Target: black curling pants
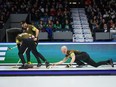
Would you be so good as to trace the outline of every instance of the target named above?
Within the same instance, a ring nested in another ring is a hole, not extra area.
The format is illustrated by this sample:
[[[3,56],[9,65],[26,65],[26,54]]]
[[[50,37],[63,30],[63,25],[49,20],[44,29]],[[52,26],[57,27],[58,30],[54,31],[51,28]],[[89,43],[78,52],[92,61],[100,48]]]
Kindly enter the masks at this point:
[[[25,64],[26,62],[24,58],[24,55],[23,54],[27,48],[32,51],[32,52],[36,59],[39,65],[40,62],[41,64],[40,57],[45,63],[46,61],[47,60],[43,57],[45,56],[43,56],[37,51],[35,43],[31,38],[26,38],[28,39],[23,39],[22,44],[20,47],[19,52],[18,54],[22,62],[22,64]]]
[[[76,61],[77,64],[81,62],[79,61],[83,62],[87,63],[87,64],[92,66],[97,67],[101,65],[105,65],[108,64],[109,60],[105,61],[101,61],[96,63],[93,59],[91,59],[89,55],[85,52],[80,53],[82,54],[76,55],[75,63]]]
[[[31,49],[27,49],[26,53],[27,61],[28,62],[30,62],[30,55]],[[35,46],[37,47],[38,42],[37,44],[36,42]]]

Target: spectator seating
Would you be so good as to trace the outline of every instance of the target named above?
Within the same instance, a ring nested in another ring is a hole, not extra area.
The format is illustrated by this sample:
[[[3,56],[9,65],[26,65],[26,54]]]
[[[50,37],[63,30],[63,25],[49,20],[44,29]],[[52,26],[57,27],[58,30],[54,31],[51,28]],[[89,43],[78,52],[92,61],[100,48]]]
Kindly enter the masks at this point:
[[[72,20],[73,18],[72,26],[74,34],[73,37],[73,42],[93,42],[93,39],[91,31],[89,27],[89,25],[85,12],[84,8],[73,8],[71,9],[72,15]]]
[[[73,42],[84,42],[85,41],[84,38],[83,34],[73,34]]]

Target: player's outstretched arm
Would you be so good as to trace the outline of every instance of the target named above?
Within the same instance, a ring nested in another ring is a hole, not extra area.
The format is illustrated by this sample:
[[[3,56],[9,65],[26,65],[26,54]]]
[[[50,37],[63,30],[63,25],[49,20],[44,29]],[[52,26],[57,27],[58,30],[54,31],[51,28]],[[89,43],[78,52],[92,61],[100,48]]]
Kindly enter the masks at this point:
[[[68,59],[66,56],[64,59],[58,62],[52,64],[52,66],[55,66],[63,63],[67,61]]]
[[[73,52],[70,57],[71,57],[71,62],[65,66],[67,67],[65,68],[70,68],[74,62],[75,60],[75,54]]]
[[[70,64],[72,65],[74,63],[75,59],[75,55],[74,52],[71,56],[72,59],[71,60]]]

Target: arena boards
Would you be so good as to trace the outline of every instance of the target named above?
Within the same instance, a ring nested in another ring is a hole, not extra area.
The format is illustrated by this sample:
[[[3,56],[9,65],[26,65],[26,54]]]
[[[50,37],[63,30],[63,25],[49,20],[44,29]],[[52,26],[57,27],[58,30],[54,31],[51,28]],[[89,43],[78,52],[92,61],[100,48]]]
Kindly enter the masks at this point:
[[[45,66],[43,66],[39,68],[38,69],[35,65],[34,68],[24,69],[18,69],[19,66],[18,66],[14,68],[14,66],[0,66],[0,76],[63,76],[61,75],[65,76],[70,75],[70,76],[79,75],[116,75],[116,66],[112,68],[110,65],[104,65],[97,68],[95,68],[91,66],[88,65],[80,68],[76,68],[76,66],[74,66],[70,68],[65,68],[65,65],[59,65],[61,66],[57,66],[47,69],[46,70]]]
[[[89,65],[81,68],[76,68],[75,66],[71,68],[65,68],[65,65],[57,66],[52,68],[46,69],[45,66],[40,67],[42,68],[37,68],[36,66],[32,69],[18,69],[19,66],[15,67],[16,64],[19,59],[17,54],[17,50],[15,47],[13,50],[9,51],[8,50],[7,51],[8,47],[13,47],[17,44],[15,43],[0,43],[0,76],[55,76],[64,75],[62,76],[69,75],[71,76],[76,75],[116,75],[116,66],[112,68],[110,65],[104,65],[97,68],[90,66]],[[65,45],[70,49],[75,49],[88,52],[95,61],[108,60],[106,59],[112,58],[115,63],[116,61],[116,53],[115,51],[116,47],[116,43],[114,42],[103,42],[101,43],[39,43],[37,49],[48,59],[50,63],[53,63],[58,61],[62,59],[65,56],[61,53],[60,48],[61,46]],[[35,59],[32,55],[32,62],[35,63],[36,63],[36,60],[33,59]],[[12,63],[14,64],[12,67]],[[16,68],[13,68],[14,67]]]

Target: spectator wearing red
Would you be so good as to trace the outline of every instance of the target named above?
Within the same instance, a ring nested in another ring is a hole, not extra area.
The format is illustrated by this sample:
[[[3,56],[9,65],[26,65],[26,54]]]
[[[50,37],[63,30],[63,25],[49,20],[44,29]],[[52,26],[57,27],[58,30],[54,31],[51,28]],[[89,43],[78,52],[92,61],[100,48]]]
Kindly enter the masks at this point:
[[[115,29],[116,28],[115,24],[112,19],[109,21],[109,26],[110,30],[113,29]]]
[[[89,6],[90,5],[92,4],[92,0],[85,0],[85,5]]]
[[[50,14],[51,16],[55,16],[56,14],[56,10],[53,5],[52,8],[50,10]]]

